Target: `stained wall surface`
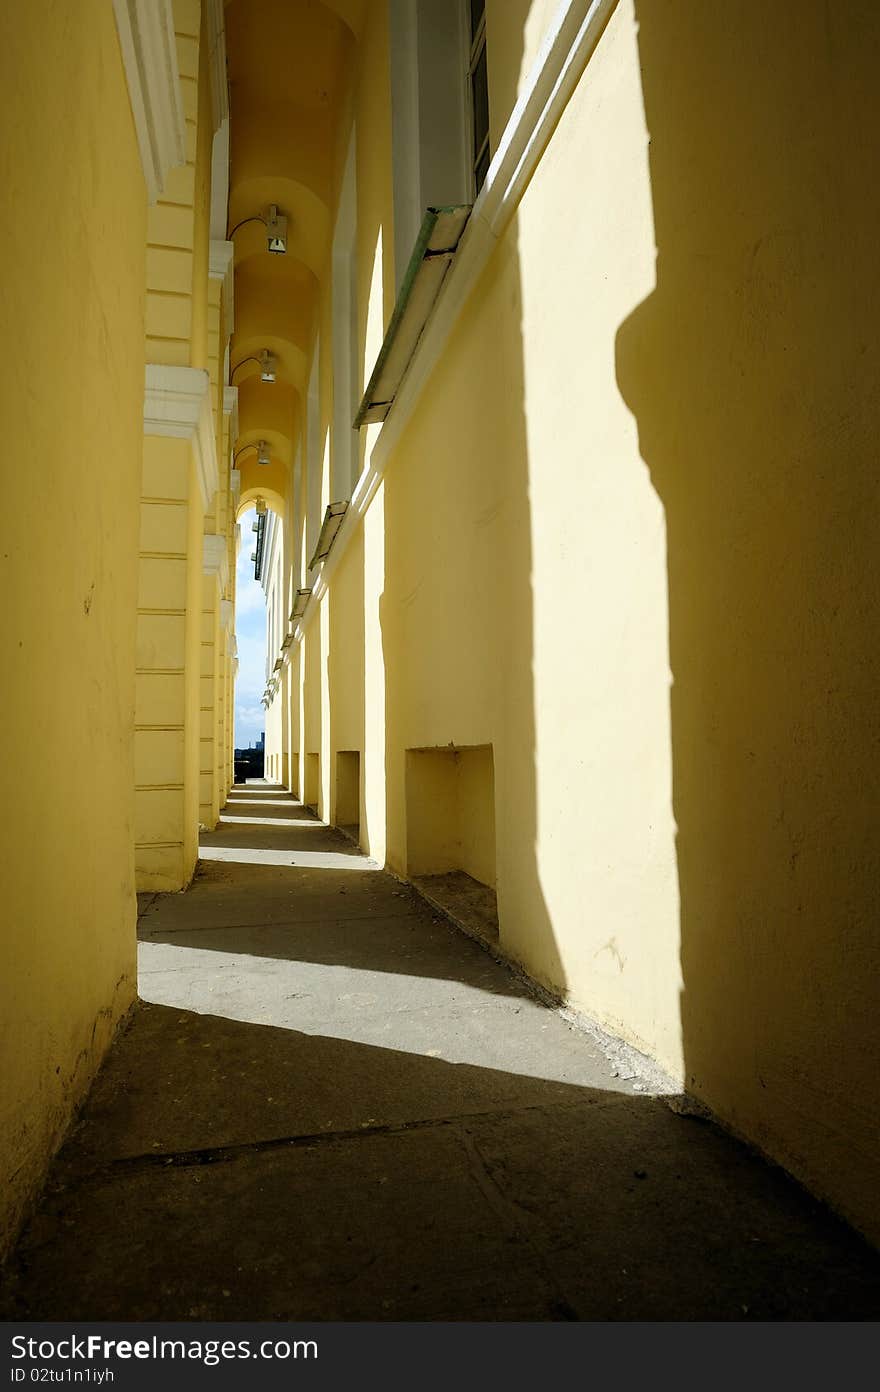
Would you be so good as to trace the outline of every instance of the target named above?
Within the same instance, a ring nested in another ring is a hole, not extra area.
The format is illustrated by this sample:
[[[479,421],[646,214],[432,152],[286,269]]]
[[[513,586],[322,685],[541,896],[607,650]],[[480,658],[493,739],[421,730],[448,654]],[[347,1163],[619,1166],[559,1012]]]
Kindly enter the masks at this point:
[[[0,1047],[8,1064],[0,1072],[0,1249],[11,1233],[134,994],[133,755],[135,627],[144,368],[144,277],[146,194],[112,8],[108,2],[66,7],[37,0],[0,12],[0,68],[5,110],[0,142],[7,213],[0,228],[0,306],[6,349],[0,387],[5,435],[3,465],[7,536],[2,551],[2,723],[9,759],[2,822],[4,912],[0,948]]]

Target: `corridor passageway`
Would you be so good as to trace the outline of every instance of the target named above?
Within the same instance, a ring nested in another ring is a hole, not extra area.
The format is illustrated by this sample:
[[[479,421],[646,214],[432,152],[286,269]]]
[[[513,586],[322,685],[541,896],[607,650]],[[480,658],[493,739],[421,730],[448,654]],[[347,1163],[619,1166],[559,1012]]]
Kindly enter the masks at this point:
[[[7,1317],[38,1319],[335,1319],[474,1320],[861,1318],[876,1312],[880,1287],[879,1258],[785,1177],[705,1121],[677,1115],[652,1084],[536,1000],[511,973],[282,789],[252,782],[233,791],[216,832],[203,837],[197,877],[186,893],[142,896],[140,924],[140,1002],[96,1082],[83,1115],[54,1165],[46,1193],[10,1264],[3,1304]]]

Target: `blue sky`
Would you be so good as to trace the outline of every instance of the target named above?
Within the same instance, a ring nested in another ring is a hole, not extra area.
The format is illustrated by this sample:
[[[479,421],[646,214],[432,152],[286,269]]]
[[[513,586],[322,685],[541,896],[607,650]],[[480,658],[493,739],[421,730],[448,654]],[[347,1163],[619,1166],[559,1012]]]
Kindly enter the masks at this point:
[[[241,532],[241,548],[237,565],[236,624],[239,664],[235,702],[235,747],[245,747],[256,742],[264,727],[264,710],[260,702],[265,685],[266,618],[264,593],[259,583],[254,580],[254,567],[250,557],[255,545],[256,537],[252,529],[256,514],[251,509],[240,518]]]

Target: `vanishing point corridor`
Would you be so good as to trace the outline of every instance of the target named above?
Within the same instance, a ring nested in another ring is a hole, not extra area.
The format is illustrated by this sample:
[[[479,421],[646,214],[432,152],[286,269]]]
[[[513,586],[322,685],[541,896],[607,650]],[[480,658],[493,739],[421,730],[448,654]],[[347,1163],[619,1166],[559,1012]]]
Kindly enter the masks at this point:
[[[4,1302],[6,1318],[273,1320],[859,1319],[877,1308],[880,1262],[860,1240],[788,1179],[707,1122],[676,1113],[619,1049],[606,1051],[534,998],[504,967],[279,787],[255,781],[234,789],[216,832],[204,836],[195,883],[184,893],[141,896],[139,1006],[108,1057],[7,1272]]]

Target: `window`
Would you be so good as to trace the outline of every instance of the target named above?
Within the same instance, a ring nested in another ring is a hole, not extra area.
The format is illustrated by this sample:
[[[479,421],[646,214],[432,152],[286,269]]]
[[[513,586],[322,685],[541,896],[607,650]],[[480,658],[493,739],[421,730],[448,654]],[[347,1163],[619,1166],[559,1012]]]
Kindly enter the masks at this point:
[[[480,66],[480,53],[485,51],[483,5],[473,0],[390,0],[390,33],[394,227],[396,288],[399,292],[426,209],[465,205],[474,201],[474,159],[471,110],[472,79],[483,92],[480,146],[488,128],[485,58]],[[472,52],[477,61],[473,79],[470,68]],[[472,45],[472,34],[480,31],[480,40]],[[489,160],[484,151],[483,167]]]
[[[479,192],[485,179],[490,160],[489,113],[486,40],[485,0],[469,0],[470,31],[469,79],[472,133],[472,165],[475,196]]]

